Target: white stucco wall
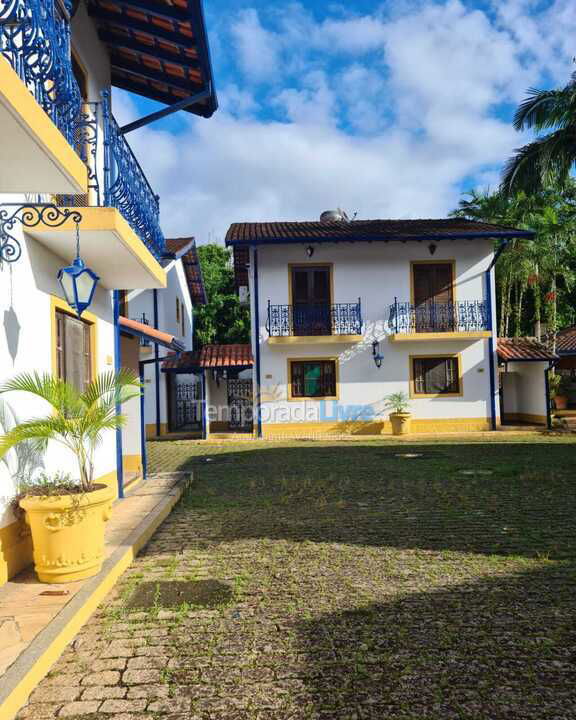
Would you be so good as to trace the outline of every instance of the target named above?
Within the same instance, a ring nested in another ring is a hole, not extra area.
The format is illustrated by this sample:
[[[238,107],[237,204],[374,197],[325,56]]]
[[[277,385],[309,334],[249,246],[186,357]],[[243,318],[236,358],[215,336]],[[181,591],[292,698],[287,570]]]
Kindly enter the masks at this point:
[[[547,411],[546,407],[545,370],[548,365],[548,362],[517,362],[507,364],[507,370],[504,374],[503,397],[504,411],[522,416],[535,416],[545,419]],[[506,375],[511,375],[513,379],[507,379]]]
[[[44,246],[24,236],[19,228],[18,233],[22,243],[22,257],[12,265],[4,264],[0,272],[0,312],[2,316],[0,351],[0,383],[21,372],[52,372],[52,326],[51,295],[61,298],[61,292],[56,277],[58,271],[65,263]],[[114,359],[114,335],[111,293],[99,288],[89,309],[97,318],[96,340],[97,372],[113,369]],[[13,520],[7,507],[16,490],[13,475],[15,468],[15,455],[12,451],[7,459],[9,464],[0,462],[0,528]],[[10,393],[3,396],[21,420],[47,413],[47,404],[25,394]],[[51,443],[45,457],[45,468],[50,474],[57,471],[70,472],[74,477],[78,476],[75,458],[57,445]],[[107,432],[95,458],[95,476],[100,477],[115,470],[115,432]]]
[[[173,335],[189,350],[193,350],[193,308],[181,260],[174,260],[166,267],[167,279],[167,287],[157,291],[158,303],[158,329]],[[135,290],[128,293],[128,315],[138,321],[144,313],[151,327],[154,325],[154,303],[152,290]],[[156,423],[155,371],[153,362],[145,365],[145,424],[149,426]],[[160,422],[163,426],[168,423],[168,410],[166,374],[161,371],[159,377],[160,399],[159,407]],[[154,358],[154,345],[141,349],[140,360],[146,360]],[[184,314],[184,334],[182,334],[181,322],[176,322],[176,297],[180,302],[180,312]],[[159,348],[159,357],[165,357],[169,351],[164,348]]]
[[[415,398],[411,400],[411,410],[416,418],[488,418],[490,414],[490,385],[489,344],[488,339],[392,343],[387,337],[391,332],[387,325],[388,308],[397,296],[399,302],[410,301],[411,261],[455,261],[455,301],[486,300],[485,272],[492,258],[492,242],[487,240],[439,242],[432,259],[426,243],[367,243],[315,245],[313,258],[307,259],[304,245],[277,245],[258,248],[259,329],[262,391],[273,395],[274,402],[262,402],[263,422],[297,422],[303,417],[304,403],[287,401],[288,358],[337,357],[339,367],[339,406],[372,406],[377,416],[383,417],[382,399],[392,392],[409,390],[409,355],[460,354],[462,370],[462,397]],[[289,304],[289,262],[301,265],[333,264],[333,303],[354,303],[361,297],[364,326],[363,341],[353,344],[316,344],[270,345],[265,327],[268,299],[273,304]],[[306,400],[306,420],[335,421],[333,402],[328,401],[322,407],[318,401]],[[372,360],[372,343],[378,339],[384,359],[379,370]],[[254,282],[251,278],[251,299],[254,317]],[[256,332],[254,328],[252,345],[255,351]],[[255,269],[252,256],[250,273]],[[499,414],[498,398],[494,397]]]

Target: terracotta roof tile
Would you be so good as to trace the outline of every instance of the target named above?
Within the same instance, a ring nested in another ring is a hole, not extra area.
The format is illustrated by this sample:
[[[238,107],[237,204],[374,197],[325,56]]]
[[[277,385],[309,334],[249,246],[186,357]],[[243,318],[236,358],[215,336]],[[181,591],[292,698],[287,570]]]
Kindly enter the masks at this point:
[[[576,354],[576,325],[565,328],[557,333],[556,340],[557,351],[560,355],[567,354]]]
[[[461,218],[446,218],[442,219],[424,219],[394,220],[388,219],[360,220],[345,222],[322,222],[318,221],[288,222],[236,223],[229,227],[226,237],[226,245],[242,245],[276,243],[355,241],[404,241],[413,240],[491,237],[532,237],[534,232],[526,230],[520,230],[512,227],[473,221]]]
[[[194,237],[192,236],[190,237],[168,238],[167,237],[165,241],[167,254],[176,255],[185,248],[189,245],[194,242]]]
[[[233,249],[233,258],[235,282],[237,287],[242,286],[248,286],[249,283],[248,278],[249,248],[245,246],[235,246]]]
[[[203,305],[207,304],[207,298],[200,264],[197,251],[194,244],[181,258],[189,291],[193,305]]]
[[[497,352],[500,359],[504,361],[514,361],[537,360],[547,361],[558,359],[558,356],[553,353],[543,344],[532,338],[525,338],[498,338],[497,343]]]
[[[192,352],[184,352],[179,355],[170,356],[163,362],[163,370],[185,370],[191,368],[199,368],[250,367],[254,364],[250,344],[230,344],[228,345],[206,345],[201,350]]]
[[[125,330],[128,334],[132,333],[139,337],[144,337],[154,343],[168,348],[175,349],[182,347],[180,342],[171,334],[155,329],[148,325],[120,315],[119,322],[120,327]]]

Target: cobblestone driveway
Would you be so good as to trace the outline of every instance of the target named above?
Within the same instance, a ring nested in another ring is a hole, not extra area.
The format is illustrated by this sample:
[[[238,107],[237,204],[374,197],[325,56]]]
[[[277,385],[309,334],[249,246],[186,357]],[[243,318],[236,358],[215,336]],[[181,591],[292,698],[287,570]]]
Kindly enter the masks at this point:
[[[35,693],[18,718],[84,718],[188,720],[393,719],[403,720],[576,719],[576,600],[573,445],[428,447],[423,458],[398,458],[393,450],[376,445],[215,448],[163,443],[152,450],[166,469],[193,468],[197,478],[185,501],[177,508]],[[135,588],[144,581],[196,580],[213,578],[229,585],[233,597],[211,611],[186,605],[168,611],[157,604],[144,612],[126,607]]]

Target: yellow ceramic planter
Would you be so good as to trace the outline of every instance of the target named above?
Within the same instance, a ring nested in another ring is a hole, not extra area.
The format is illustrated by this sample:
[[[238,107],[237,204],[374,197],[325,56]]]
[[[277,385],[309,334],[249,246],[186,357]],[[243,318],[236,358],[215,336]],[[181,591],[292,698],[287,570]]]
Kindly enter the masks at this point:
[[[51,496],[26,496],[19,503],[26,513],[26,520],[31,528],[35,569],[40,581],[48,583],[67,583],[91,577],[100,571],[104,557],[104,535],[105,523],[111,516],[113,492],[109,487],[98,486],[93,492],[75,495]]]
[[[392,435],[402,435],[409,434],[411,429],[411,413],[391,413],[389,417],[392,427]]]

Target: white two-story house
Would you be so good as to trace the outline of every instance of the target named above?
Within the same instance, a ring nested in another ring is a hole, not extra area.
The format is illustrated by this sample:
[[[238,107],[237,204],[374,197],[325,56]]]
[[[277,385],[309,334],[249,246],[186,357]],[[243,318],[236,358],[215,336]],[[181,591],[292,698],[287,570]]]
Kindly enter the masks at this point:
[[[237,280],[241,295],[249,295],[251,308],[254,398],[254,434],[269,437],[386,433],[390,431],[386,399],[391,393],[404,392],[408,397],[414,432],[446,432],[496,429],[500,422],[496,337],[494,267],[498,255],[512,238],[533,236],[532,232],[460,219],[420,220],[349,220],[329,212],[316,222],[235,223],[230,227],[225,243],[234,249]]]
[[[81,389],[98,374],[134,364],[134,345],[123,331],[123,291],[164,289],[169,282],[166,261],[167,247],[160,220],[161,202],[130,147],[131,131],[179,110],[209,118],[217,108],[201,0],[8,0],[0,4],[0,315],[0,383],[21,372],[53,373]],[[19,465],[18,454],[12,450],[0,464],[0,585],[32,561],[30,534],[9,510],[19,482],[31,469]],[[137,475],[142,465],[140,435],[109,430],[95,456],[95,481],[111,485],[122,497],[125,477]],[[98,279],[95,289],[81,313],[69,303],[58,277],[59,271],[70,267],[78,256]],[[46,405],[30,396],[7,394],[0,399],[1,433],[19,421],[45,413]],[[115,120],[111,91],[114,86],[163,105],[145,106],[139,119],[123,127]],[[54,443],[38,462],[48,473],[76,471],[75,459]],[[129,422],[137,425],[141,419],[136,407],[128,407]]]

